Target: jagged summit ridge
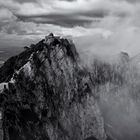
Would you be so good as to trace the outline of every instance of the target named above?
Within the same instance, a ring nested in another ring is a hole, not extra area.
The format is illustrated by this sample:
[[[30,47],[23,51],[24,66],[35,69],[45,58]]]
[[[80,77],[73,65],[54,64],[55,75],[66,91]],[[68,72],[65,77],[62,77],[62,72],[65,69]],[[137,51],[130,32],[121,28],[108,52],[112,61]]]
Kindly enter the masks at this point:
[[[51,34],[41,41],[35,45],[32,45],[23,52],[17,56],[11,58],[4,64],[2,68],[7,75],[0,79],[3,82],[8,82],[8,88],[5,88],[0,96],[1,101],[0,106],[3,111],[3,128],[4,136],[5,140],[47,140],[83,140],[89,138],[104,140],[106,139],[103,120],[96,100],[94,96],[92,83],[91,83],[88,71],[79,64],[79,56],[73,43],[65,39],[57,37]],[[14,65],[11,69],[13,70],[13,73],[9,73],[9,64],[10,66],[11,59]]]
[[[35,45],[33,44],[29,47],[25,47],[25,51],[16,56],[14,56],[8,59],[0,69],[0,83],[4,82],[8,82],[11,78],[15,71],[19,70],[21,67],[27,63],[31,55],[35,54],[38,50],[38,52],[43,51],[43,49],[47,49],[48,51],[48,56],[50,52],[57,49],[61,49],[61,46],[64,53],[70,57],[74,60],[78,59],[78,54],[73,43],[66,39],[56,36],[55,36],[52,34],[49,35],[45,37],[46,38],[40,41],[40,42]]]

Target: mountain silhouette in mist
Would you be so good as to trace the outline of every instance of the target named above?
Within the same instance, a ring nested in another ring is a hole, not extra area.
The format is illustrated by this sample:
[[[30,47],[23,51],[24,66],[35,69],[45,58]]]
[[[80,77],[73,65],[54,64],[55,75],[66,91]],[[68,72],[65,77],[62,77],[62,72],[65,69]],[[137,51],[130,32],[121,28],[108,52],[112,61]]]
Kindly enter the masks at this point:
[[[0,83],[5,83],[5,85],[1,92],[0,97],[0,107],[2,111],[2,126],[3,136],[4,140],[73,140],[104,140],[108,139],[104,127],[104,122],[93,90],[94,86],[92,80],[88,71],[85,67],[81,65],[80,59],[74,44],[69,40],[50,34],[38,43],[29,47],[26,47],[24,51],[18,55],[12,57],[8,59],[0,69]]]

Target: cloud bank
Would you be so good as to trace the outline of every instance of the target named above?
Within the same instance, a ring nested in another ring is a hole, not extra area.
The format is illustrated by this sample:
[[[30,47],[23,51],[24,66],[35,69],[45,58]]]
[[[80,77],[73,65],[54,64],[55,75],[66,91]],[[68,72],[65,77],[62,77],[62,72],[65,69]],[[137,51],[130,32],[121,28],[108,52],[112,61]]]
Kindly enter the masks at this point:
[[[90,52],[99,53],[104,53],[108,54],[117,53],[120,51],[128,51],[132,56],[140,51],[139,47],[140,41],[139,42],[140,30],[140,19],[139,21],[140,13],[140,0],[52,0],[5,0],[1,0],[0,3],[0,46],[5,46],[7,41],[12,40],[10,45],[19,45],[18,41],[22,42],[20,45],[22,46],[28,40],[27,42],[36,41],[43,37],[48,33],[53,32],[56,34],[67,36],[72,36],[79,49],[83,49],[87,50],[90,49]]]

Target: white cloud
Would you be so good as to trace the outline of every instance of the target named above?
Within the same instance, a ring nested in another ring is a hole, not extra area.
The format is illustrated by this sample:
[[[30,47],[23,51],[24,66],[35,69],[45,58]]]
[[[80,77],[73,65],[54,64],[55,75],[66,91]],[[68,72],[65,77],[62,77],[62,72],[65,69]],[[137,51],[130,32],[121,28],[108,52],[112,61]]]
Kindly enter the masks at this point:
[[[127,51],[133,55],[134,54],[140,51],[139,47],[140,41],[139,42],[140,30],[140,3],[137,2],[137,4],[130,0],[83,0],[71,1],[45,0],[38,0],[37,3],[33,2],[27,3],[28,2],[23,3],[19,3],[12,0],[0,0],[0,7],[6,7],[0,9],[0,25],[2,27],[1,36],[2,39],[0,41],[4,43],[6,40],[11,39],[18,38],[14,43],[18,43],[18,40],[23,40],[23,44],[28,38],[28,42],[38,39],[43,37],[50,32],[54,32],[55,34],[66,35],[70,35],[74,37],[76,42],[78,46],[82,48],[84,47],[91,52],[98,52],[107,54],[117,53],[122,50]],[[79,26],[75,21],[75,26],[71,27],[64,27],[59,25],[47,24],[47,22],[43,24],[37,23],[22,21],[18,21],[15,15],[22,15],[26,16],[35,15],[45,15],[52,14],[56,15],[61,13],[63,15],[70,14],[75,15],[74,18],[78,20],[83,19],[89,19],[93,22],[90,24],[84,24],[84,26]],[[99,21],[95,22],[96,19],[92,16],[96,11],[100,12],[107,12],[107,14],[99,19]],[[7,24],[2,24],[1,22],[7,22]]]
[[[14,16],[12,12],[5,8],[1,8],[0,11],[0,22],[9,22],[15,20],[16,20],[16,16]]]
[[[1,0],[0,3],[2,6],[10,8],[15,14],[30,15],[40,14],[57,13],[63,13],[87,12],[97,10],[108,10],[111,12],[131,12],[135,9],[133,9],[134,5],[123,0],[85,0],[68,1],[52,0],[38,0],[38,3],[34,2],[27,3],[22,3],[22,4],[12,0]]]

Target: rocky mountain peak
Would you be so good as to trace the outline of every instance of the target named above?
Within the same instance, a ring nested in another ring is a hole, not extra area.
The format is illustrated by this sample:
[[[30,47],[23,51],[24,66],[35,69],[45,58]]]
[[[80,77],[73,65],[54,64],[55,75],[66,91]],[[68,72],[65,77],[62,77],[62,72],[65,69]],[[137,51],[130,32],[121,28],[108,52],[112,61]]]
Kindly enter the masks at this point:
[[[0,83],[4,82],[8,82],[11,78],[15,71],[19,70],[21,67],[27,63],[29,59],[32,54],[37,54],[35,53],[40,52],[46,50],[48,53],[46,57],[49,57],[50,53],[54,53],[60,50],[59,54],[58,54],[59,56],[61,51],[62,52],[66,55],[64,56],[68,56],[75,61],[77,61],[78,57],[79,57],[74,45],[72,42],[66,39],[62,38],[58,36],[53,36],[55,35],[51,34],[47,36],[42,40],[36,44],[31,44],[30,47],[26,47],[24,51],[18,55],[16,56],[14,56],[8,59],[0,69]]]
[[[8,86],[4,86],[3,92],[0,95],[0,106],[2,109],[2,116],[3,126],[4,140],[71,140],[97,139],[101,140],[105,140],[106,136],[104,128],[104,123],[93,90],[92,82],[91,82],[88,71],[79,64],[79,56],[73,43],[65,38],[58,37],[51,34],[35,45],[32,45],[20,54],[11,58],[0,68],[1,75],[0,82],[7,82]]]

